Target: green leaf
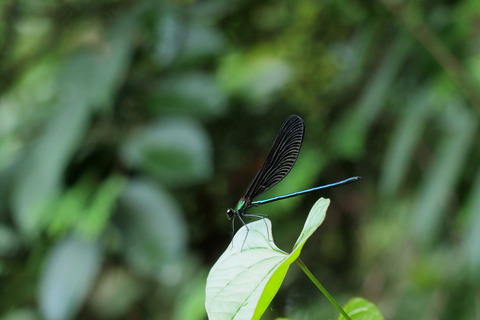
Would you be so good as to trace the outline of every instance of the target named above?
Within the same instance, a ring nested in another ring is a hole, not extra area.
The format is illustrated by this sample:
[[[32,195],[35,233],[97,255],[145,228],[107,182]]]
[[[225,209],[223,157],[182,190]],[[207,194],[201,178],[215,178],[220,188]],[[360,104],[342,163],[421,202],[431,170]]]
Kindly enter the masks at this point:
[[[259,319],[266,309],[278,290],[291,263],[297,259],[306,241],[320,225],[324,220],[329,200],[320,198],[312,208],[302,231],[295,245],[292,253],[288,254],[277,247],[273,241],[271,221],[265,218],[248,224],[248,229],[245,225],[238,231],[229,246],[212,268],[207,278],[205,306],[210,320],[223,319]]]
[[[125,186],[125,180],[123,177],[113,175],[100,184],[100,186],[94,192],[91,199],[86,204],[83,214],[83,218],[77,221],[77,229],[80,234],[88,238],[95,238],[102,232],[107,225],[110,217],[114,210],[114,207],[119,196]]]
[[[80,308],[84,302],[93,284],[101,265],[102,255],[97,243],[93,242],[84,242],[76,238],[71,237],[64,239],[55,246],[49,255],[47,262],[42,272],[38,296],[41,311],[45,319],[56,320],[63,320],[75,318],[76,313]]]
[[[0,226],[0,257],[4,257],[12,254],[16,252],[21,246],[21,241],[20,237],[16,234],[12,228],[2,223]]]
[[[91,115],[98,108],[110,105],[112,95],[124,73],[128,64],[128,59],[131,49],[129,45],[132,34],[130,30],[132,23],[132,16],[125,16],[115,22],[105,35],[104,44],[105,50],[79,50],[66,59],[62,66],[58,81],[58,90],[57,105],[44,130],[32,144],[24,156],[24,160],[18,168],[18,176],[12,198],[15,221],[23,233],[29,236],[34,236],[39,232],[41,227],[42,215],[47,204],[55,198],[61,191],[63,173],[85,132]]]
[[[465,258],[469,274],[472,278],[478,280],[480,277],[478,270],[480,270],[480,252],[478,245],[480,242],[480,197],[478,196],[480,193],[480,171],[475,174],[473,187],[468,196],[467,204],[465,210],[465,230],[463,242],[463,251],[466,256]]]
[[[43,214],[44,222],[42,222],[50,235],[55,236],[63,235],[70,231],[77,223],[82,220],[84,211],[89,198],[88,196],[92,186],[86,179],[80,181],[75,185],[67,189],[48,205],[45,209],[46,213]]]
[[[87,177],[83,178],[73,186],[67,189],[46,207],[46,213],[42,215],[44,219],[42,223],[51,235],[56,236],[62,235],[74,230],[85,239],[94,239],[103,231],[108,222],[110,217],[113,212],[113,208],[125,184],[123,177],[117,176],[111,176],[97,186]]]
[[[384,319],[381,313],[377,307],[372,303],[362,298],[353,298],[344,306],[344,310],[345,310],[352,320],[382,320]],[[343,320],[345,319],[341,314],[338,318],[338,320]]]
[[[162,78],[159,83],[154,86],[153,93],[147,99],[147,104],[150,109],[162,114],[166,113],[178,115],[181,114],[208,117],[221,114],[225,109],[227,105],[227,99],[224,93],[220,89],[215,80],[209,75],[205,73],[195,72],[190,72]]]
[[[431,165],[422,177],[423,179],[420,189],[417,193],[417,198],[411,213],[411,221],[413,236],[424,245],[431,244],[440,231],[444,217],[447,212],[447,204],[450,196],[456,186],[457,181],[461,176],[461,171],[463,167],[468,159],[468,151],[471,146],[476,140],[476,133],[478,125],[474,119],[474,114],[460,101],[451,100],[441,115],[445,129],[443,136],[437,138],[438,143],[436,155],[433,160]]]
[[[219,28],[212,26],[211,21],[213,12],[203,13],[204,17],[194,17],[202,11],[201,4],[198,4],[194,13],[187,21],[179,11],[167,6],[164,7],[156,27],[156,46],[155,51],[158,64],[162,66],[167,66],[171,64],[194,65],[196,61],[209,56],[219,55],[225,47],[226,43],[225,37]]]
[[[389,196],[395,195],[404,179],[408,176],[409,166],[414,158],[415,148],[422,137],[422,131],[427,125],[426,123],[431,112],[432,101],[428,95],[428,89],[421,88],[416,92],[412,94],[413,97],[406,102],[405,109],[398,122],[384,156],[384,163],[382,169],[383,174],[380,177],[379,191],[382,195]]]
[[[287,62],[277,57],[258,53],[246,55],[236,53],[230,55],[223,59],[218,74],[218,79],[225,91],[243,97],[251,103],[255,104],[254,108],[258,108],[258,105],[267,103],[273,98],[275,93],[284,87],[292,77],[292,72],[290,66]]]
[[[18,176],[16,180],[12,196],[12,205],[14,212],[14,218],[17,225],[23,233],[29,236],[34,236],[42,226],[42,215],[47,204],[55,198],[60,192],[63,172],[86,128],[88,117],[88,109],[83,99],[76,100],[69,104],[59,105],[49,120],[44,130],[35,141],[31,144],[18,168]]]
[[[133,31],[135,27],[135,16],[131,14],[129,15],[124,15],[114,21],[103,36],[101,48],[90,48],[76,51],[66,62],[62,67],[62,71],[59,81],[59,90],[61,90],[61,94],[59,99],[61,104],[66,105],[79,101],[79,104],[85,105],[93,110],[110,107],[115,92],[121,83],[127,71],[132,50],[131,42],[133,37]]]
[[[185,185],[200,181],[209,176],[212,170],[211,157],[211,148],[209,139],[203,128],[198,123],[185,118],[167,118],[151,126],[140,132],[126,143],[122,153],[124,160],[132,166],[138,168],[159,178],[165,183],[173,185]]]
[[[181,211],[174,199],[160,186],[145,180],[137,179],[129,182],[120,200],[119,224],[125,238],[123,251],[128,262],[140,273],[157,277],[164,271],[165,276],[171,276],[171,272],[165,272],[185,253],[186,237],[185,223],[182,218]]]

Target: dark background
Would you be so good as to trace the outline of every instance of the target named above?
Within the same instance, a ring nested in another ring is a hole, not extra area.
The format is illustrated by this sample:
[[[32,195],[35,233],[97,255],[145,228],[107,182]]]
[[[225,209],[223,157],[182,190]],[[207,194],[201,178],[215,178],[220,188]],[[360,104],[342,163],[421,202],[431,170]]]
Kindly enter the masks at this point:
[[[231,227],[224,213],[237,202],[262,163],[284,118],[293,113],[305,119],[306,133],[300,157],[290,175],[264,197],[284,194],[359,175],[364,178],[355,184],[255,208],[250,212],[269,215],[276,243],[287,252],[292,247],[311,206],[320,196],[332,199],[325,222],[305,246],[301,259],[342,304],[357,295],[376,303],[387,319],[480,319],[480,183],[479,158],[480,4],[479,0],[451,1],[311,1],[173,1],[133,0],[67,1],[6,0],[0,3],[0,315],[5,319],[205,319],[204,286],[209,269],[229,244]],[[294,264],[264,318],[333,319],[338,315]]]

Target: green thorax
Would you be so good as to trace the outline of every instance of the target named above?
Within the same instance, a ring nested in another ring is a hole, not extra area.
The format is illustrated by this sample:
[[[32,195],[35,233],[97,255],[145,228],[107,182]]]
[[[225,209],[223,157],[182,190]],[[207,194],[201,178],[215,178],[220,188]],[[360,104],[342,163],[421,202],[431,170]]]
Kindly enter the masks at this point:
[[[243,208],[245,207],[246,202],[243,200],[241,200],[237,203],[236,210],[239,211]]]

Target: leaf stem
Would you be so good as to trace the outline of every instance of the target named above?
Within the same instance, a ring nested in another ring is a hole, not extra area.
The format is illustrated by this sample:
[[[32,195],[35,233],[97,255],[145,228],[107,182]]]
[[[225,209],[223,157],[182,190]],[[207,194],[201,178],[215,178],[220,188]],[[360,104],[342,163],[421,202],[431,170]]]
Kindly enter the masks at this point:
[[[310,271],[307,267],[300,259],[301,258],[296,258],[296,262],[302,270],[315,285],[324,295],[337,310],[342,314],[345,319],[350,320],[352,319],[348,316],[348,315],[343,309],[336,301],[333,297],[326,289],[315,277]]]

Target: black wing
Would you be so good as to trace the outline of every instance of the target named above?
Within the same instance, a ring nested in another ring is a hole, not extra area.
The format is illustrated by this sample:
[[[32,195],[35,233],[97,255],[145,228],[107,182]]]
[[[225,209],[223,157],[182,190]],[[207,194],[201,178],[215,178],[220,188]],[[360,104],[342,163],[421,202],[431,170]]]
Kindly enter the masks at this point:
[[[304,129],[304,122],[298,115],[291,115],[286,119],[278,133],[271,149],[262,167],[258,172],[247,190],[244,198],[248,203],[257,196],[270,188],[279,182],[289,173],[296,161],[302,144]]]

